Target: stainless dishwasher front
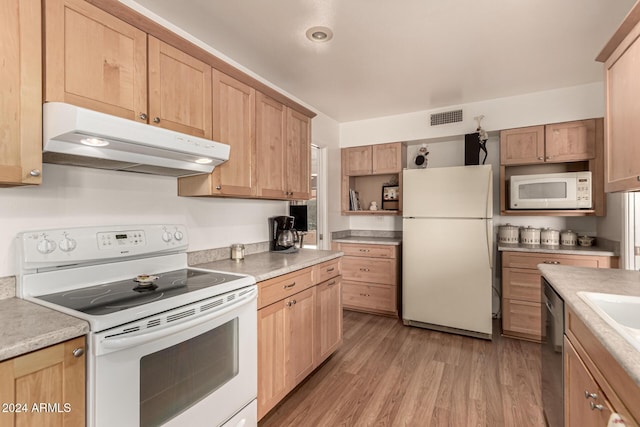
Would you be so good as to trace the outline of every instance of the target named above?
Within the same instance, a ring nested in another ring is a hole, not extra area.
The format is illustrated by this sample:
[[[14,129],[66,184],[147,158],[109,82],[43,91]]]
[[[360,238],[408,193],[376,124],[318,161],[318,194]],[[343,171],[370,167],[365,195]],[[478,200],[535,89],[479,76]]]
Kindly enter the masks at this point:
[[[564,325],[564,302],[543,276],[542,281],[543,294],[542,319],[542,330],[544,334],[541,349],[542,377],[542,401],[545,418],[549,427],[563,427],[564,421],[563,378],[563,349]]]

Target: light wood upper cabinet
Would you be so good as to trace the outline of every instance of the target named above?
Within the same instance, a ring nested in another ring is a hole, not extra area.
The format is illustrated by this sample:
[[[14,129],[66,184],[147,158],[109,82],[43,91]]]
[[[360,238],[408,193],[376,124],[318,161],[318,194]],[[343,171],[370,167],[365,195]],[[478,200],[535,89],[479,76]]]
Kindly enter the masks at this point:
[[[372,146],[362,146],[356,147],[346,148],[342,150],[343,171],[343,175],[347,175],[351,176],[358,175],[368,175],[372,173],[372,165],[373,161],[372,156],[373,155]]]
[[[179,178],[178,183],[178,195],[183,196],[208,196],[213,195],[250,197],[256,195],[255,96],[255,90],[247,85],[217,70],[213,70],[213,139],[220,142],[230,145],[229,160],[216,167],[212,173]]]
[[[41,9],[39,0],[5,0],[0,5],[0,59],[0,91],[2,99],[0,103],[0,185],[41,184],[42,154],[42,122]]]
[[[82,0],[45,0],[45,101],[53,101],[64,102],[121,117],[147,122],[147,37],[145,33]]]
[[[256,149],[257,185],[258,195],[275,198],[286,198],[285,182],[286,154],[286,109],[284,105],[259,92],[256,95]]]
[[[149,35],[148,42],[149,100],[149,123],[158,126],[180,132],[208,139],[212,138],[212,70],[211,66],[194,58],[187,54]]]
[[[402,143],[389,143],[387,144],[378,144],[372,146],[372,165],[371,169],[373,174],[401,173],[403,166],[403,157],[405,154]]]
[[[310,199],[310,119],[275,100],[257,91],[256,98],[256,142],[257,194],[262,197],[276,199]]]
[[[531,127],[506,130],[500,132],[500,154],[501,164],[505,165],[514,164],[521,164],[540,163],[544,162],[544,126],[535,126]]]
[[[343,164],[343,174],[351,176],[379,174],[384,174],[401,173],[403,166],[403,156],[406,154],[401,143],[387,143],[372,145],[346,148],[342,150]]]
[[[640,130],[640,104],[637,97],[640,92],[640,4],[636,3],[634,7],[598,57],[598,61],[604,62],[605,78],[605,188],[605,192],[635,191],[640,190],[640,147],[637,141]]]
[[[301,199],[305,200],[311,198],[311,140],[310,132],[311,128],[310,124],[311,120],[306,116],[287,107],[287,124],[286,166],[285,170],[286,176],[286,191],[291,199]]]
[[[581,161],[596,158],[596,126],[595,119],[584,120],[506,130],[500,132],[500,156],[502,165],[518,165],[542,163]]]
[[[78,349],[85,350],[85,337],[81,337],[23,355],[0,363],[0,401],[7,404],[28,404],[27,411],[16,413],[1,411],[0,416],[0,426],[52,426],[73,427],[85,425],[85,357],[83,352],[74,357],[74,350]],[[59,405],[57,411],[33,411],[31,405],[41,403]]]

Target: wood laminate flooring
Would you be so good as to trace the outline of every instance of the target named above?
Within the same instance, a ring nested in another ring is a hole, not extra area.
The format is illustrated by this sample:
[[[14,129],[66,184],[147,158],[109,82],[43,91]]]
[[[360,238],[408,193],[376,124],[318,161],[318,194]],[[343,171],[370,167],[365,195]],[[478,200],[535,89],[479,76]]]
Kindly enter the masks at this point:
[[[331,426],[487,426],[544,427],[540,390],[540,344],[500,337],[498,323],[494,324],[493,341],[489,341],[405,326],[398,319],[344,311],[344,343],[332,356],[275,408],[259,422],[259,427],[292,426],[304,427]]]

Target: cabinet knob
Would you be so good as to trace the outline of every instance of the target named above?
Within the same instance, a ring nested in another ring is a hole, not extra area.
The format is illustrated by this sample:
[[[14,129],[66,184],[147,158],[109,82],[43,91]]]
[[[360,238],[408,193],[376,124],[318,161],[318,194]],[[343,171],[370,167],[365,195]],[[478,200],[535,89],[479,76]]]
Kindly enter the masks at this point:
[[[160,123],[160,119],[159,117],[155,117],[153,120],[154,123]]]
[[[34,169],[29,172],[29,175],[33,177],[37,177],[41,175],[41,171],[38,169]]]
[[[544,160],[544,158],[543,157],[539,157],[536,159],[540,160]]]
[[[143,120],[147,120],[148,117],[147,114],[143,113],[142,112],[139,116],[140,119]]]
[[[331,286],[336,284],[336,281],[335,280],[330,282],[326,285],[328,286]]]
[[[585,390],[585,398],[587,399],[591,398],[592,399],[597,399],[598,397],[599,396],[595,393],[590,393],[589,391]]]
[[[215,190],[221,190],[222,186],[221,188],[221,185],[217,185],[215,188],[217,189]]]
[[[77,358],[83,356],[84,354],[84,349],[80,347],[75,349],[72,352],[73,356]]]
[[[591,410],[594,410],[603,411],[604,408],[602,404],[594,404],[594,402],[590,402],[590,406]]]
[[[547,161],[548,160],[552,159],[552,156],[546,156]]]

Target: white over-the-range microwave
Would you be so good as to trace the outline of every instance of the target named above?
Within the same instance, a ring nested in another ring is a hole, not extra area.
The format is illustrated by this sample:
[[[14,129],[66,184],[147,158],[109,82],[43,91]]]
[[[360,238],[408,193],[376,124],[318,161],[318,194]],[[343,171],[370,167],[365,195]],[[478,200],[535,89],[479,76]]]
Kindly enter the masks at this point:
[[[588,171],[582,172],[572,172],[562,173],[510,176],[510,209],[592,209],[592,174]]]

